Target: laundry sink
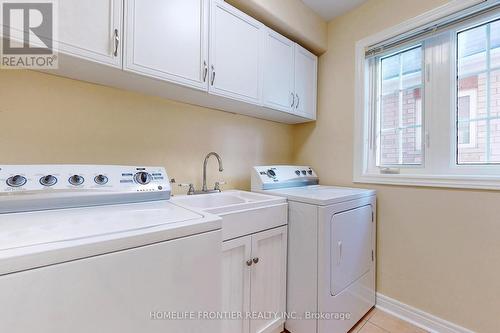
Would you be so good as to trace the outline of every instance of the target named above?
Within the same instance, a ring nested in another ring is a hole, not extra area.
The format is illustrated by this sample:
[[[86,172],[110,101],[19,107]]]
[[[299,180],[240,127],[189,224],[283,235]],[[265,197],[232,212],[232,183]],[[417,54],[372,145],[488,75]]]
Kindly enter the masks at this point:
[[[171,202],[184,207],[202,211],[218,215],[222,217],[222,231],[224,240],[232,239],[238,237],[279,226],[287,223],[287,203],[285,198],[236,190],[231,190],[218,193],[176,196],[172,197]]]
[[[219,194],[212,194],[191,196],[187,196],[183,197],[175,198],[175,201],[180,204],[189,206],[200,209],[207,210],[234,205],[242,204],[246,202],[246,200],[236,195],[225,193],[221,193]]]
[[[284,202],[281,198],[267,195],[235,190],[231,190],[218,193],[195,195],[173,196],[172,201],[180,205],[198,209],[211,213],[220,214],[245,209],[257,208],[265,205]]]

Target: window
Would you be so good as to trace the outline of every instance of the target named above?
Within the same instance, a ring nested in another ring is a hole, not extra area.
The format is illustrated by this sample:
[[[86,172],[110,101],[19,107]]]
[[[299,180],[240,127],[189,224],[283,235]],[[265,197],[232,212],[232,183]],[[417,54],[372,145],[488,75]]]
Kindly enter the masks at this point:
[[[495,21],[462,31],[457,34],[457,64],[458,82],[457,123],[458,142],[457,159],[457,164],[491,164],[500,163],[500,33],[500,21]]]
[[[363,80],[365,89],[357,95],[364,103],[357,103],[356,124],[357,142],[356,146],[354,181],[397,184],[492,188],[500,189],[500,5],[487,2],[480,5],[466,6],[470,0],[448,6],[463,6],[467,11],[459,12],[451,10],[439,20],[427,22],[420,27],[414,23],[414,31],[403,31],[405,24],[357,43],[358,67],[358,80]],[[397,30],[401,31],[399,35],[393,33]],[[435,18],[436,13],[428,16]]]

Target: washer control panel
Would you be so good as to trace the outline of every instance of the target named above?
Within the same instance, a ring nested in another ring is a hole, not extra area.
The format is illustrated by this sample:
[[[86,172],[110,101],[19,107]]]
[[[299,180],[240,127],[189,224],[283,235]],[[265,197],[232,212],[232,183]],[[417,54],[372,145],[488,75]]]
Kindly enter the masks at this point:
[[[169,190],[170,186],[165,169],[161,167],[102,166],[78,165],[36,165],[16,166],[0,166],[0,192],[6,192],[48,190],[90,189],[95,190],[102,189],[107,191],[128,192],[159,191]]]
[[[319,183],[319,179],[313,169],[308,166],[299,166],[278,165],[274,166],[257,166],[252,169],[252,190],[262,190],[276,188],[294,187],[298,186],[315,185]]]
[[[21,211],[31,209],[45,209],[89,206],[105,204],[113,204],[163,200],[170,198],[171,189],[167,174],[163,167],[112,166],[97,165],[8,165],[0,167],[0,213],[7,212]]]

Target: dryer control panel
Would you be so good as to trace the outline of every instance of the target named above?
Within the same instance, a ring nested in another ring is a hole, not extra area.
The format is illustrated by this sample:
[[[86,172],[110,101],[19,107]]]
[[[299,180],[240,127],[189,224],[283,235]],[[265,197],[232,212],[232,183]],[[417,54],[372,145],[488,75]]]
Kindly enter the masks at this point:
[[[274,165],[272,166],[255,166],[252,171],[251,183],[253,191],[303,186],[319,184],[319,179],[312,167],[306,166]]]

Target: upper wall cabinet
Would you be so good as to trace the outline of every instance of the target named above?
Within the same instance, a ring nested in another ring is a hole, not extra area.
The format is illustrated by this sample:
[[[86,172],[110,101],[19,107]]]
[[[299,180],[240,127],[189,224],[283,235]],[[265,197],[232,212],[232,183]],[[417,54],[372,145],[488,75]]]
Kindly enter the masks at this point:
[[[317,57],[297,44],[267,28],[265,45],[264,60],[264,78],[263,103],[266,107],[283,111],[310,119],[315,119],[316,115],[317,64]]]
[[[261,105],[263,39],[265,26],[259,22],[221,0],[212,0],[211,12],[210,53],[210,84],[209,89],[210,93],[255,104]]]
[[[275,32],[256,20],[221,0],[59,0],[59,30],[58,40],[61,54],[58,69],[48,71],[55,74],[172,99],[183,102],[269,120],[287,123],[301,123],[316,119],[317,57],[295,43]]]
[[[122,47],[121,43],[122,35],[122,21],[123,9],[121,0],[64,0],[58,2],[59,32],[58,39],[60,52],[69,54],[104,64],[122,68]]]
[[[295,43],[295,108],[298,115],[311,119],[316,119],[317,97],[317,57],[302,47]]]
[[[266,33],[264,57],[264,75],[263,104],[267,107],[283,111],[290,112],[294,109],[295,93],[294,89],[295,79],[294,73],[295,71],[294,65],[295,43],[284,37],[270,29],[266,29]]]
[[[208,34],[209,0],[126,0],[125,17],[126,42],[125,59],[124,69],[130,71],[177,83],[198,89],[207,90],[208,68]]]

